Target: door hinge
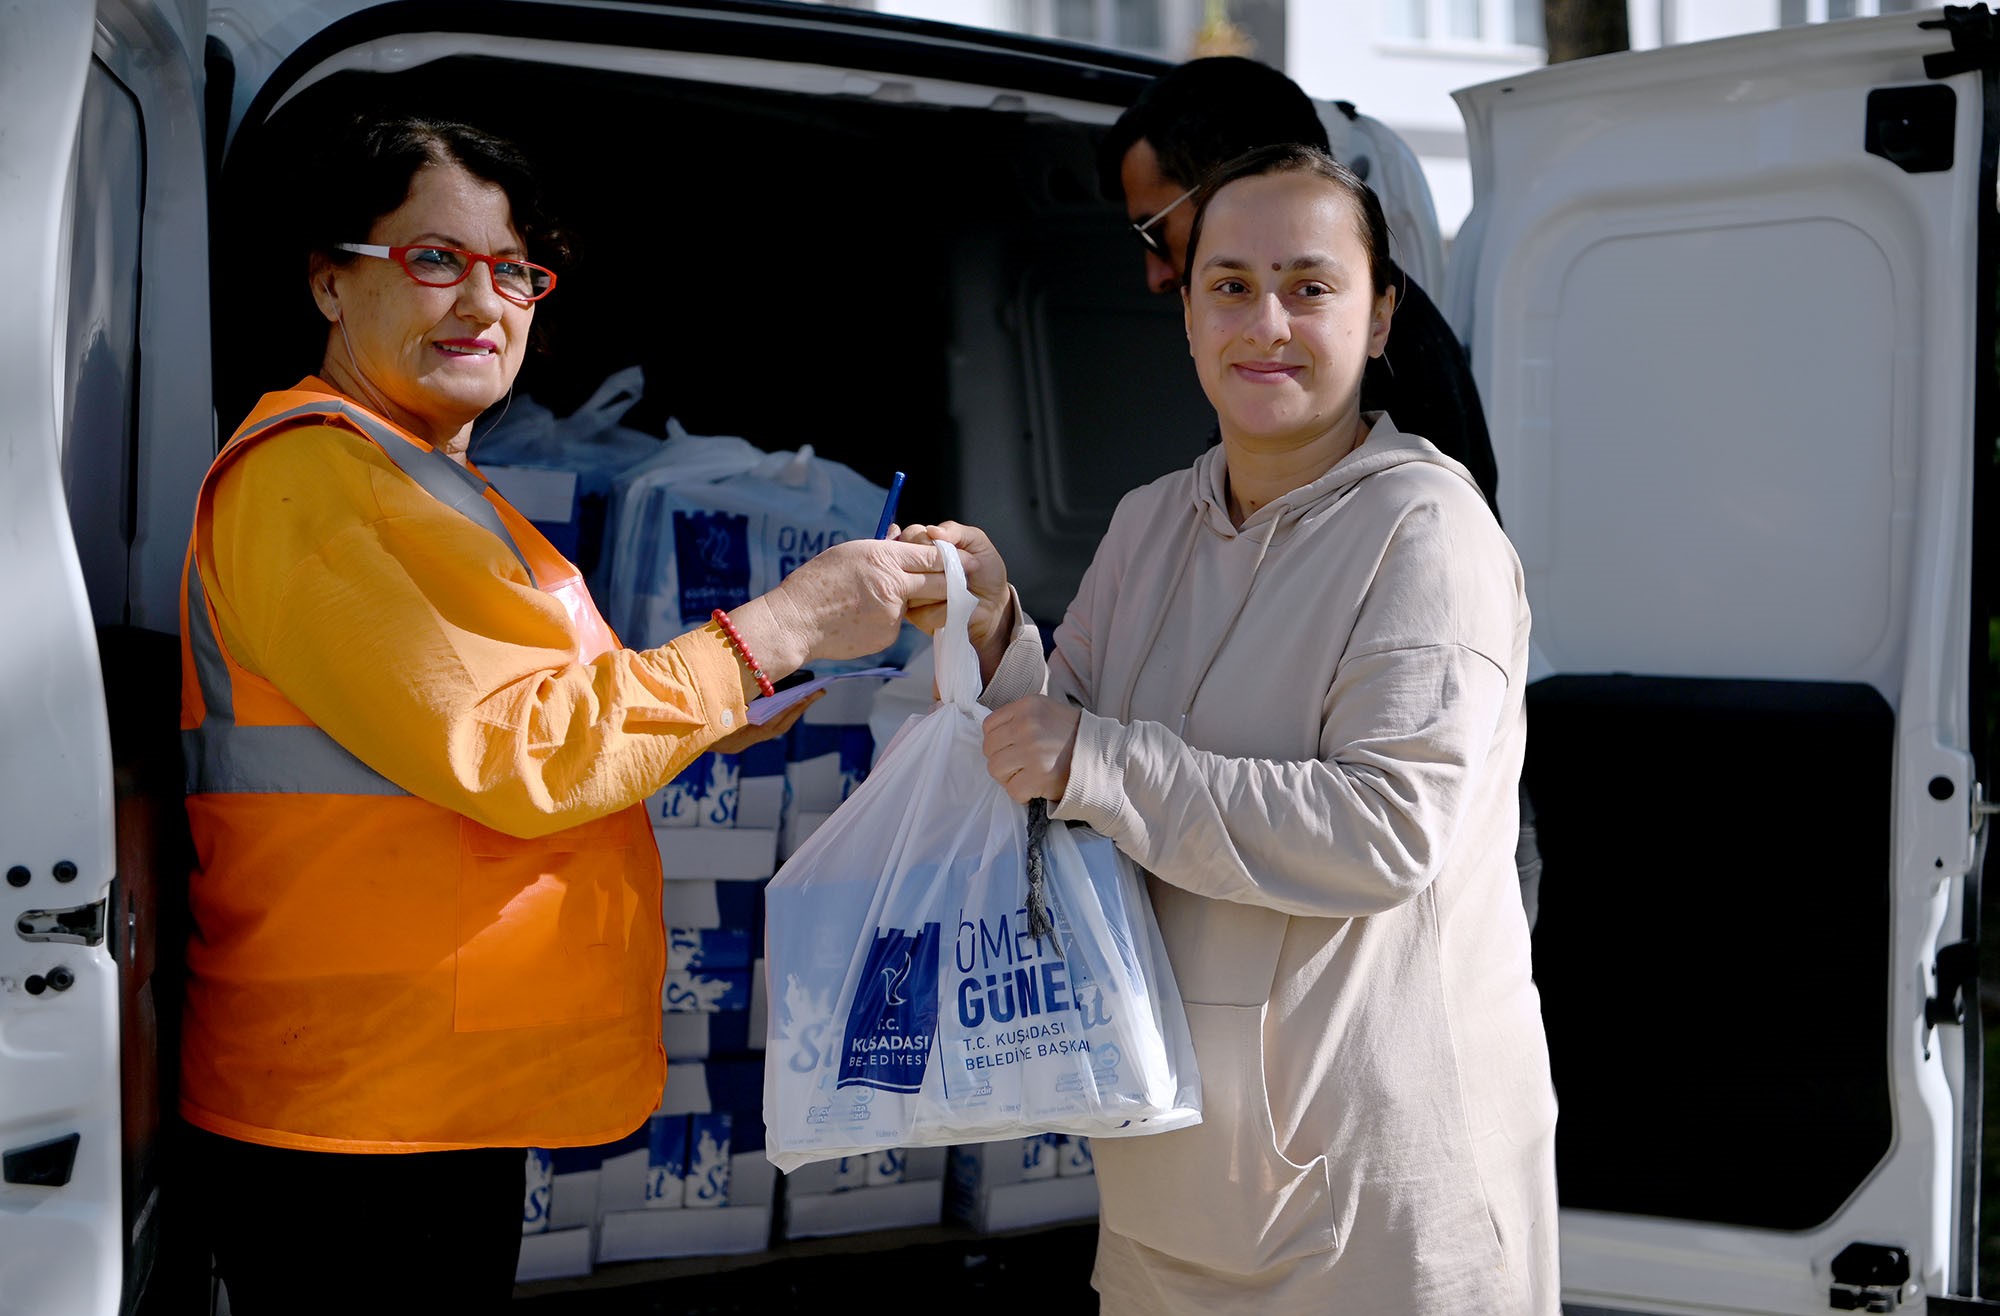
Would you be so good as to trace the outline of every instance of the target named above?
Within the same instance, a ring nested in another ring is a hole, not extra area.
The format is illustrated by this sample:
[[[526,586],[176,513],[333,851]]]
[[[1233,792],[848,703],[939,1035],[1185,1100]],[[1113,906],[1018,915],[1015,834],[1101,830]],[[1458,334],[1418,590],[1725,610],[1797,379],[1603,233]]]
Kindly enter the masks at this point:
[[[1974,998],[1980,978],[1979,947],[1975,942],[1961,941],[1940,948],[1932,971],[1936,982],[1936,994],[1925,1001],[1924,1015],[1927,1025],[1932,1028],[1963,1023],[1967,1002]]]
[[[1910,1276],[1909,1256],[1905,1249],[1889,1245],[1855,1243],[1848,1246],[1833,1260],[1831,1268],[1833,1281],[1829,1295],[1829,1305],[1833,1310],[1884,1313],[1896,1311]]]
[[[1950,52],[1939,52],[1924,57],[1925,74],[1932,79],[1947,78],[1965,72],[1990,68],[2000,63],[2000,26],[1996,26],[1995,15],[1984,3],[1973,6],[1946,6],[1941,18],[1922,21],[1918,27],[1927,30],[1943,30],[1950,36],[1953,48]]]
[[[107,911],[107,901],[99,901],[92,904],[62,909],[27,911],[17,917],[16,932],[21,940],[32,942],[48,942],[94,946],[104,940]]]
[[[2000,805],[1987,800],[1983,783],[1976,781],[1972,784],[1971,817],[1971,826],[1973,835],[1976,839],[1989,820],[1996,814],[2000,814]]]

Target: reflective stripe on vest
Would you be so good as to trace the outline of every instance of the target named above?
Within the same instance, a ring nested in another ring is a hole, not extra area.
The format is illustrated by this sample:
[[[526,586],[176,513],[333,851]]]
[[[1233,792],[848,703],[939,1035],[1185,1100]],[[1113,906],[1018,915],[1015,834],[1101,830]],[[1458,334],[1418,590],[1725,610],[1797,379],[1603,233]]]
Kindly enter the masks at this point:
[[[352,795],[402,795],[408,793],[373,770],[316,726],[239,726],[234,722],[233,695],[227,668],[214,632],[198,569],[189,569],[189,642],[206,709],[201,727],[181,733],[187,793],[314,793]]]
[[[485,498],[487,483],[440,451],[421,449],[371,415],[342,401],[331,400],[303,405],[270,417],[240,432],[232,441],[242,442],[280,426],[310,418],[336,416],[375,441],[402,472],[440,502],[467,517],[503,541],[528,574],[530,583],[539,586],[529,563],[492,504]]]

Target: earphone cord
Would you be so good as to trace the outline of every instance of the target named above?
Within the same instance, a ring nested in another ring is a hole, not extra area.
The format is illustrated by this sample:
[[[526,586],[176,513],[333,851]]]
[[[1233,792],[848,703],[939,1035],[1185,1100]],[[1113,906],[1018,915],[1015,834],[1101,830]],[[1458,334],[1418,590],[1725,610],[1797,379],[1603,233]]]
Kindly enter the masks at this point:
[[[369,393],[368,402],[382,415],[387,416],[391,414],[384,399],[377,395],[360,369],[345,329],[344,316],[336,318],[335,322],[339,330],[357,384]]]

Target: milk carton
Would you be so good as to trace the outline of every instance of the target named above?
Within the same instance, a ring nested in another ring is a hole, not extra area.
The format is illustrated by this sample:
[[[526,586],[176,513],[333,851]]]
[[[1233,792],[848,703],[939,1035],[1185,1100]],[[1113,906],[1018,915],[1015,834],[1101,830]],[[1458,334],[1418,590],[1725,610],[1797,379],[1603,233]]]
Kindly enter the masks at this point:
[[[529,1148],[526,1152],[526,1180],[522,1234],[527,1235],[545,1233],[550,1229],[552,1209],[553,1158],[550,1151],[538,1148]]]
[[[903,1183],[905,1167],[905,1151],[899,1148],[877,1150],[865,1158],[864,1184],[869,1187]]]
[[[729,1206],[732,1164],[731,1140],[733,1115],[726,1112],[710,1112],[691,1115],[688,1120],[689,1168],[683,1203],[689,1207],[724,1207]]]
[[[714,788],[715,765],[720,756],[710,752],[699,756],[664,786],[647,798],[645,806],[654,829],[696,827],[707,808]]]
[[[655,1209],[680,1208],[685,1199],[688,1164],[689,1117],[681,1115],[654,1115],[649,1121],[648,1173],[644,1197],[644,1207]]]
[[[750,971],[746,968],[700,972],[688,970],[667,972],[664,977],[661,1002],[663,1010],[674,1012],[747,1012],[750,1004]]]
[[[868,1170],[873,1157],[866,1154],[839,1158],[835,1163],[836,1167],[831,1191],[836,1192],[852,1191],[866,1186],[868,1182]]]
[[[1042,1134],[1020,1138],[1021,1162],[1021,1181],[1030,1181],[1057,1178],[1058,1169],[1060,1134]]]
[[[672,927],[668,929],[668,971],[710,971],[720,969],[747,970],[752,962],[751,927],[692,928]]]

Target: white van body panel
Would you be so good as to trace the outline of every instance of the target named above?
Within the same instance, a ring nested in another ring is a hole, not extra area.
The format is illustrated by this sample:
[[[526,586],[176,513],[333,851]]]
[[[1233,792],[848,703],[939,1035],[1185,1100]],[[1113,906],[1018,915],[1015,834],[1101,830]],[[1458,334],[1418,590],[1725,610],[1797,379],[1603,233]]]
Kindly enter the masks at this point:
[[[8,180],[0,210],[0,246],[14,254],[15,308],[0,326],[0,571],[0,613],[11,635],[4,667],[9,691],[0,722],[0,867],[26,870],[26,885],[0,884],[0,1150],[13,1151],[78,1134],[73,1173],[61,1186],[0,1182],[0,1314],[113,1313],[119,1302],[121,1222],[118,967],[107,946],[26,940],[19,927],[37,911],[86,905],[107,899],[114,865],[109,733],[90,606],[72,537],[61,477],[60,424],[71,227],[68,199],[94,31],[91,12],[66,5],[14,6],[0,25],[0,177]],[[74,977],[66,991],[49,987],[47,977],[62,968]],[[57,881],[57,863],[75,866],[71,880]]]
[[[271,108],[275,112],[294,96],[330,76],[344,71],[395,72],[439,60],[475,56],[803,94],[874,98],[893,103],[1002,110],[1050,115],[1077,122],[1109,124],[1117,118],[1118,108],[1087,101],[942,80],[877,74],[823,65],[574,42],[495,37],[476,33],[424,33],[375,39],[343,49],[297,80]]]
[[[1866,683],[1895,709],[1890,1066],[1895,1129],[1890,1153],[1829,1221],[1805,1232],[1743,1230],[1574,1210],[1563,1212],[1563,1279],[1569,1301],[1652,1312],[1825,1312],[1832,1257],[1857,1240],[1907,1248],[1914,1276],[1903,1299],[1948,1291],[1960,1071],[1956,1029],[1942,1045],[1923,1017],[1935,952],[1957,936],[1960,888],[1972,859],[1967,691],[1976,248],[1981,100],[1977,73],[1932,82],[1921,62],[1951,42],[1908,17],[1832,24],[1563,66],[1462,91],[1478,200],[1455,248],[1448,311],[1469,340],[1501,472],[1502,515],[1528,575],[1538,674],[1635,672],[1654,676]],[[1948,85],[1957,96],[1951,168],[1913,174],[1861,148],[1870,89]],[[1782,774],[1782,746],[1716,745],[1716,762]],[[1691,906],[1671,917],[1726,918],[1727,909]],[[1934,777],[1952,784],[1948,800],[1933,798]]]

